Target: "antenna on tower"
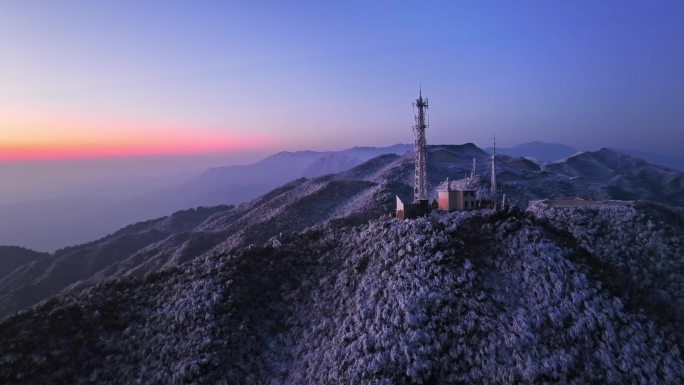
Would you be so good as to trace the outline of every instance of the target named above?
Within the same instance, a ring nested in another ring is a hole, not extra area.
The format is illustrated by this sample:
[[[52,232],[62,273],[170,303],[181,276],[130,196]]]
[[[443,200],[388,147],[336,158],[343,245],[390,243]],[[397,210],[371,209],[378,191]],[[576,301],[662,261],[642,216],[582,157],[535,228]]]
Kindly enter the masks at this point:
[[[473,157],[471,176],[471,179],[475,177],[474,176],[476,172],[476,159],[477,158]]]
[[[415,154],[415,169],[414,192],[414,202],[418,202],[427,200],[427,175],[426,154],[427,156],[425,130],[427,127],[426,121],[428,105],[428,98],[422,99],[422,83],[419,89],[419,98],[412,104],[415,108],[415,119],[416,123],[413,128],[416,137],[414,150]]]

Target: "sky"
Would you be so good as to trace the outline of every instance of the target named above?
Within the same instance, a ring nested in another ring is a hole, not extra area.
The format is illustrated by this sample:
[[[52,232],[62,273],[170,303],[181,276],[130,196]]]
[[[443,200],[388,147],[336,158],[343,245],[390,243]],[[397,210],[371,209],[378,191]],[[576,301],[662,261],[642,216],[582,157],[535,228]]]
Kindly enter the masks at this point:
[[[487,147],[493,134],[502,147],[535,140],[568,144],[580,148],[625,147],[671,155],[684,155],[684,1],[314,1],[25,1],[0,2],[0,162],[211,154],[230,154],[230,159],[245,160],[281,150],[333,150],[358,145],[387,145],[412,142],[412,103],[420,86],[430,102],[429,143],[475,143]]]

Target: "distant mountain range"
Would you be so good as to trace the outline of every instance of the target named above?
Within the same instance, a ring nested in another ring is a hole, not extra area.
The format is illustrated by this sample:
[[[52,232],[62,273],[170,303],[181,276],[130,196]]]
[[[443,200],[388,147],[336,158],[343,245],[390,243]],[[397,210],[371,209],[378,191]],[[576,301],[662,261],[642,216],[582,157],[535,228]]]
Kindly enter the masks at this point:
[[[496,148],[497,153],[511,156],[532,158],[540,161],[553,162],[567,158],[582,151],[573,147],[562,144],[546,143],[537,141],[533,141],[508,148]],[[667,167],[680,171],[684,171],[684,157],[667,156],[641,151],[631,149],[615,148],[610,148],[614,151],[645,160],[650,163]],[[494,149],[490,147],[485,150],[491,154]]]
[[[48,251],[104,236],[129,223],[171,214],[176,211],[202,206],[212,206],[224,204],[236,204],[253,199],[284,183],[303,177],[314,177],[346,170],[379,155],[388,153],[403,154],[412,149],[412,145],[397,145],[385,147],[356,147],[340,151],[305,151],[277,153],[253,164],[213,168],[184,182],[155,190],[139,196],[124,199],[115,204],[105,204],[93,196],[22,202],[0,206],[0,218],[13,218],[0,221],[0,244],[18,245]]]
[[[234,248],[262,244],[274,236],[328,223],[360,224],[394,211],[394,195],[410,201],[413,179],[413,156],[409,153],[405,155],[385,154],[343,172],[309,179],[301,178],[285,184],[256,199],[234,206],[219,206],[181,211],[171,216],[130,225],[100,240],[59,250],[51,255],[43,254],[14,270],[0,277],[0,315],[19,310],[61,291],[84,287],[112,277],[138,276],[193,259],[199,256],[226,252]],[[582,153],[560,162],[543,165],[522,158],[503,155],[497,157],[499,187],[509,201],[525,207],[528,201],[547,198],[570,196],[598,199],[646,199],[677,207],[684,207],[684,174],[606,149]],[[471,173],[473,157],[478,160],[476,172],[489,181],[489,154],[474,145],[429,146],[428,166],[429,182],[434,198],[434,188],[448,177],[453,179]],[[214,178],[235,172],[235,168],[211,170],[196,181],[205,181],[203,192]],[[268,159],[278,165],[294,163],[292,153],[282,153]],[[328,155],[318,158],[324,165],[316,170],[329,169]],[[19,252],[0,249],[0,260]],[[307,163],[302,161],[298,168],[305,169],[317,162]]]
[[[327,171],[351,165],[350,154],[279,154],[268,159],[283,169],[295,168],[323,176],[293,180],[243,204],[195,208],[131,225],[99,240],[45,254],[15,247],[0,247],[0,319],[0,372],[2,384],[171,382],[176,383],[354,383],[372,379],[376,383],[410,384],[471,383],[644,383],[679,384],[684,377],[684,363],[678,348],[684,343],[684,259],[684,174],[607,149],[580,153],[553,164],[505,155],[496,157],[500,192],[524,208],[530,200],[571,196],[598,199],[640,199],[624,206],[559,209],[535,202],[526,211],[516,207],[436,214],[413,221],[392,220],[395,194],[410,201],[414,173],[412,153],[380,155],[344,171],[328,175]],[[474,157],[483,190],[488,190],[489,154],[472,144],[428,146],[429,183],[431,192],[447,177],[454,179],[471,172]],[[229,168],[212,170],[196,180],[204,191],[223,175],[248,175]]]
[[[399,144],[386,147],[356,147],[340,151],[302,151],[277,153],[253,164],[212,168],[184,182],[175,184],[134,197],[124,198],[116,203],[93,196],[75,197],[0,205],[0,218],[13,218],[0,222],[0,244],[17,245],[43,251],[50,251],[73,244],[81,243],[104,236],[130,223],[171,214],[176,211],[202,206],[229,205],[249,201],[285,183],[303,177],[310,178],[345,171],[381,154],[395,154],[402,155],[412,150],[412,145]],[[501,155],[538,159],[538,165],[570,157],[580,152],[570,146],[537,142],[532,142],[509,148],[500,148],[496,151]],[[679,171],[684,170],[684,160],[628,150],[613,150],[645,159],[651,163],[663,165]],[[476,154],[482,168],[482,172],[486,172],[486,157]],[[465,173],[471,168],[464,168]]]
[[[671,168],[680,171],[684,171],[684,157],[678,157],[661,155],[637,150],[630,149],[614,148],[610,148],[615,151],[619,152],[638,158],[646,160],[650,163],[659,165]]]
[[[209,384],[466,384],[593,384],[602,383],[679,385],[684,377],[682,355],[684,308],[683,230],[666,207],[645,203],[615,208],[555,209],[536,204],[527,212],[515,208],[434,214],[411,222],[382,217],[356,226],[336,221],[299,232],[278,234],[261,244],[204,253],[208,243],[230,241],[228,232],[215,239],[205,232],[242,221],[240,227],[271,223],[248,236],[249,240],[264,239],[264,231],[296,229],[314,218],[328,218],[337,207],[363,207],[367,193],[392,191],[393,178],[384,188],[376,182],[403,173],[401,164],[410,164],[394,155],[385,155],[344,175],[293,183],[266,197],[273,204],[254,202],[252,219],[232,218],[240,209],[217,210],[206,222],[185,235],[166,253],[195,255],[197,259],[134,278],[120,277],[48,301],[0,322],[0,383],[25,385],[53,383],[125,384],[144,383]],[[176,226],[187,220],[193,224],[209,213],[189,212],[160,221],[134,226],[127,231],[144,231],[144,227]],[[444,156],[458,148],[440,150]]]

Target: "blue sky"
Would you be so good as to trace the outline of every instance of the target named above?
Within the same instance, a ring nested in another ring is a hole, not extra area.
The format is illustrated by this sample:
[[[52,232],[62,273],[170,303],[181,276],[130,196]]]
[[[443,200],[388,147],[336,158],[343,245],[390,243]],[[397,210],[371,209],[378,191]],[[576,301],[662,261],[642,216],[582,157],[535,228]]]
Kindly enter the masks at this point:
[[[275,151],[283,149],[335,149],[358,145],[384,145],[412,141],[412,101],[421,85],[432,106],[428,143],[474,142],[486,146],[494,133],[504,147],[532,140],[563,143],[588,149],[614,145],[681,156],[684,132],[684,1],[527,1],[523,2],[463,1],[288,2],[166,1],[19,1],[0,4],[0,131],[5,139],[4,147],[34,155],[53,145],[72,152],[90,145],[109,154],[141,142],[151,144],[131,151],[176,151],[184,144],[198,151],[216,151],[210,143],[225,143],[226,151]],[[168,140],[165,146],[150,145]]]

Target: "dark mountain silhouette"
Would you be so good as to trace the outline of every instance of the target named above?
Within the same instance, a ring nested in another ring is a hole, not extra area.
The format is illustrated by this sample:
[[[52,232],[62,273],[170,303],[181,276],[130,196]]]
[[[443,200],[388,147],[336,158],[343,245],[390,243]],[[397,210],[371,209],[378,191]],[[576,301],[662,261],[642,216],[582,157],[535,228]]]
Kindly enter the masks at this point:
[[[411,145],[398,144],[386,147],[355,147],[340,151],[305,151],[277,153],[253,164],[213,168],[181,182],[140,195],[118,199],[112,197],[97,199],[101,195],[107,195],[104,191],[92,192],[84,196],[0,205],[0,217],[15,219],[0,223],[0,244],[18,245],[34,249],[49,251],[101,237],[131,223],[171,214],[177,211],[201,206],[205,207],[226,204],[236,204],[253,199],[289,181],[303,177],[312,177],[344,171],[379,155],[390,153],[403,154],[412,149]]]
[[[394,384],[507,383],[532,384],[656,383],[679,384],[684,380],[681,317],[683,270],[681,228],[664,221],[668,208],[645,205],[569,210],[539,206],[528,212],[513,209],[437,214],[409,222],[386,218],[355,226],[335,223],[272,238],[265,244],[211,254],[140,277],[111,280],[80,292],[57,297],[0,323],[0,378],[4,384],[83,383],[102,384],[159,383],[275,384],[342,383]],[[382,173],[387,164],[358,171],[362,174]],[[291,191],[307,183],[298,182],[286,188]]]
[[[535,159],[540,161],[551,162],[559,161],[581,152],[579,149],[562,144],[548,143],[534,141],[507,148],[497,148],[497,153],[517,157],[526,157]],[[684,158],[659,154],[632,149],[622,148],[609,148],[613,151],[645,160],[650,163],[679,171],[684,171]],[[493,149],[489,146],[486,151],[491,154]]]
[[[642,151],[631,149],[615,148],[611,148],[611,150],[629,155],[638,158],[646,160],[650,163],[667,167],[673,169],[673,170],[684,171],[684,158],[680,157],[663,155]]]
[[[113,234],[96,241],[78,246],[61,249],[53,254],[37,253],[17,248],[12,249],[14,255],[28,254],[29,260],[10,270],[3,270],[0,279],[0,308],[4,314],[24,308],[62,290],[80,280],[91,279],[135,252],[157,242],[162,241],[172,235],[189,231],[215,213],[227,210],[228,206],[218,206],[206,209],[202,208],[178,212],[171,216],[130,225]],[[102,277],[113,276],[125,276],[127,271],[118,271]],[[9,248],[1,248],[2,265],[8,264],[5,259],[5,251]],[[176,258],[175,262],[184,262],[184,258]]]
[[[180,212],[172,216],[129,226],[108,237],[84,245],[67,248],[0,278],[0,314],[6,315],[63,291],[80,289],[113,277],[139,276],[201,256],[227,252],[235,248],[262,244],[273,236],[331,223],[360,224],[393,212],[396,194],[407,200],[411,199],[413,178],[413,159],[411,153],[403,156],[389,154],[377,157],[347,171],[311,179],[299,178],[253,200],[236,206],[224,206]],[[525,207],[530,200],[567,196],[578,196],[591,199],[625,199],[642,198],[680,207],[684,206],[684,177],[680,173],[607,150],[580,154],[565,161],[541,167],[527,159],[498,156],[499,186],[509,200]],[[471,174],[473,156],[477,160],[476,172],[489,181],[489,154],[472,144],[430,146],[428,161],[431,191],[445,179]]]
[[[283,184],[301,177],[313,177],[331,173],[341,172],[382,154],[403,154],[412,149],[412,146],[399,144],[387,147],[355,147],[341,151],[327,152],[305,151],[277,153],[251,165],[231,166],[213,168],[186,182],[144,195],[127,201],[113,208],[111,210],[134,212],[139,216],[137,220],[169,214],[178,210],[201,206],[211,206],[221,204],[236,204],[253,199]]]
[[[4,276],[12,272],[19,267],[45,257],[49,256],[49,254],[37,252],[25,248],[13,246],[0,246],[0,276]]]

